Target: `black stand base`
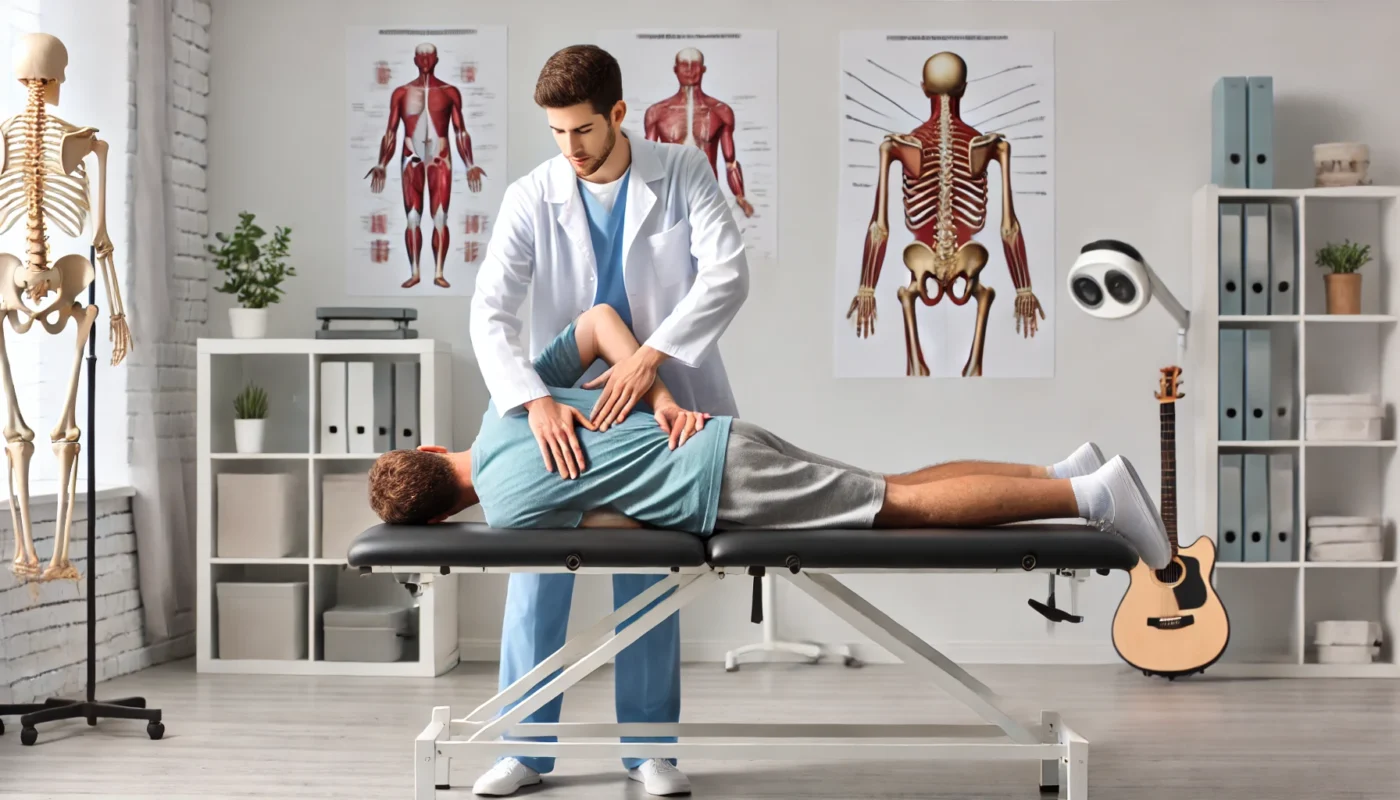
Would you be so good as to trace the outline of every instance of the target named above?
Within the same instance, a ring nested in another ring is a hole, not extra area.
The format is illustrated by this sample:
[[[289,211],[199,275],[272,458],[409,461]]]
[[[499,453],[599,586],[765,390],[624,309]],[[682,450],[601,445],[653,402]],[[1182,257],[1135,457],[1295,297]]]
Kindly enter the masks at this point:
[[[139,720],[146,720],[148,736],[155,741],[163,737],[164,730],[160,709],[147,709],[145,698],[135,697],[106,702],[53,699],[47,700],[43,706],[34,706],[35,710],[21,716],[21,744],[28,746],[37,742],[38,732],[34,725],[49,722],[85,718],[90,726],[95,726],[100,718]]]

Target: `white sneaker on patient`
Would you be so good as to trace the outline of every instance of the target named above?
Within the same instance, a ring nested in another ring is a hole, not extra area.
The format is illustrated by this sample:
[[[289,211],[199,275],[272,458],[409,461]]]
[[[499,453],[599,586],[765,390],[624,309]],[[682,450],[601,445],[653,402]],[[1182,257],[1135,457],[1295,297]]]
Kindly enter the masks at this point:
[[[537,784],[543,781],[539,773],[512,757],[507,757],[499,761],[487,772],[480,777],[473,786],[473,793],[477,795],[490,796],[510,796],[523,787]]]
[[[1063,479],[1077,477],[1091,474],[1103,466],[1105,462],[1102,452],[1094,442],[1085,442],[1068,457],[1050,467],[1052,478]]]
[[[1128,541],[1146,564],[1154,569],[1166,568],[1171,558],[1171,545],[1162,520],[1153,502],[1132,465],[1121,456],[1116,456],[1093,474],[1069,479],[1080,507],[1080,515],[1104,530],[1116,533]]]
[[[666,759],[650,759],[639,766],[628,771],[629,778],[642,783],[648,794],[662,796],[688,794],[691,790],[690,784],[686,775]]]

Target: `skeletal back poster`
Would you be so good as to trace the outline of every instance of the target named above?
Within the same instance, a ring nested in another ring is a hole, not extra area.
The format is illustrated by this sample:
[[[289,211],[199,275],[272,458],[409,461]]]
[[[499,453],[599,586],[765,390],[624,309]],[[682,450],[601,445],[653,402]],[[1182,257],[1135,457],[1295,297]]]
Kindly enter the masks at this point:
[[[1056,288],[1054,178],[1055,137],[1053,39],[1051,32],[899,32],[843,32],[840,58],[839,183],[834,304],[834,369],[836,377],[1053,377]]]
[[[352,295],[405,297],[471,294],[493,221],[507,185],[506,140],[507,43],[505,27],[435,26],[354,26],[347,28],[346,293]]]
[[[777,257],[777,31],[767,30],[670,29],[601,31],[598,44],[618,60],[623,76],[623,92],[628,111],[623,127],[630,135],[661,142],[693,145],[704,152],[742,235],[749,260],[774,261]]]

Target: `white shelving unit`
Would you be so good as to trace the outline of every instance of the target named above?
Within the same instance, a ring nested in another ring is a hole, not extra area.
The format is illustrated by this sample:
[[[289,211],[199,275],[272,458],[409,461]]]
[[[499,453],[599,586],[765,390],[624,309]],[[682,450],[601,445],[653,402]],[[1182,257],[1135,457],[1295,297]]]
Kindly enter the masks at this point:
[[[200,672],[267,674],[433,677],[449,670],[458,663],[458,600],[454,576],[433,580],[415,600],[388,574],[364,575],[349,568],[345,558],[321,558],[320,478],[330,473],[367,472],[378,454],[317,453],[320,421],[319,375],[321,362],[328,359],[415,362],[419,363],[418,412],[419,441],[452,447],[450,347],[444,342],[427,339],[393,340],[329,340],[299,339],[199,339],[197,346],[197,592],[197,668]],[[297,475],[306,494],[297,519],[305,521],[306,540],[301,555],[283,558],[222,558],[216,556],[217,476],[224,472],[287,472]],[[216,584],[221,581],[307,581],[307,658],[296,660],[259,660],[219,658]],[[325,661],[321,614],[327,608],[347,599],[357,603],[389,602],[417,606],[416,628],[403,660],[389,663]],[[250,454],[234,452],[232,399],[249,380],[268,390],[269,410],[265,448],[273,452]]]
[[[1295,561],[1220,562],[1213,579],[1231,620],[1231,643],[1212,674],[1258,677],[1400,677],[1400,595],[1396,524],[1400,516],[1400,464],[1396,460],[1396,409],[1400,401],[1400,340],[1397,336],[1400,282],[1390,278],[1400,266],[1400,186],[1260,190],[1222,188],[1207,184],[1193,195],[1193,315],[1190,341],[1194,396],[1197,529],[1217,541],[1218,456],[1224,453],[1292,453],[1297,471]],[[1219,315],[1219,207],[1221,203],[1254,202],[1292,205],[1294,215],[1296,314]],[[1291,337],[1293,349],[1291,438],[1266,441],[1220,441],[1218,436],[1219,336],[1221,329],[1262,328]],[[1377,391],[1386,407],[1382,442],[1326,442],[1305,440],[1304,399],[1309,393],[1347,393]],[[1320,515],[1376,516],[1384,520],[1385,560],[1378,562],[1308,562],[1305,520]],[[1371,246],[1372,262],[1363,268],[1362,315],[1326,315],[1324,272],[1313,264],[1318,248],[1345,238]],[[1315,622],[1324,619],[1367,619],[1382,623],[1385,644],[1376,663],[1352,665],[1318,664],[1311,642]]]

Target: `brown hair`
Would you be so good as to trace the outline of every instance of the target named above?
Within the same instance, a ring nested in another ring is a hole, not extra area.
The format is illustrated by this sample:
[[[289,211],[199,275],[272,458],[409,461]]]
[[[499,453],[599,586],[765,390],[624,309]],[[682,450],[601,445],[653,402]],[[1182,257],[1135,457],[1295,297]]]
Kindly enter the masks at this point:
[[[451,511],[460,499],[460,492],[452,466],[442,454],[410,450],[396,450],[381,455],[375,462],[369,474],[370,503],[373,510],[387,524],[424,524]]]
[[[595,45],[576,45],[562,49],[550,57],[543,67],[538,78],[534,96],[536,104],[545,108],[562,108],[585,102],[589,102],[596,113],[606,116],[622,98],[622,79],[619,64],[612,55]]]

